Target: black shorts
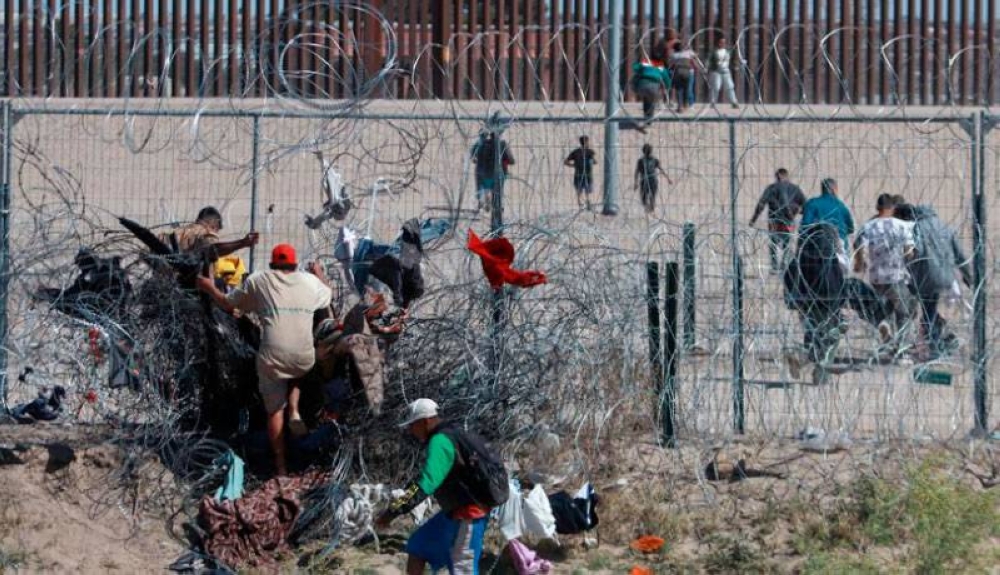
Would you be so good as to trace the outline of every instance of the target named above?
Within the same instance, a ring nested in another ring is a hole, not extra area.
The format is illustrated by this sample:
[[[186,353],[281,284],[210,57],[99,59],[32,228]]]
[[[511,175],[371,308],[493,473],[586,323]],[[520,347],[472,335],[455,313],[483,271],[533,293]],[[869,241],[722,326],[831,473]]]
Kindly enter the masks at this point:
[[[593,187],[592,177],[582,176],[574,176],[573,181],[573,186],[577,193],[591,194]]]

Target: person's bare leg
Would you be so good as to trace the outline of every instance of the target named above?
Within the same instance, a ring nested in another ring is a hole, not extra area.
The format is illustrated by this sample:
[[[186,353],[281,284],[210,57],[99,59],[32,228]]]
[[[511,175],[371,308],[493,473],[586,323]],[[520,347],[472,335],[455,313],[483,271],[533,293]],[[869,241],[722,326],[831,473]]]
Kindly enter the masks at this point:
[[[409,554],[407,561],[407,567],[406,569],[407,575],[423,575],[425,571],[425,561],[418,557]]]
[[[288,397],[288,404],[289,416],[291,420],[301,419],[299,412],[300,390],[299,386],[297,382],[290,382],[290,389]]]
[[[287,475],[287,471],[285,457],[284,434],[284,408],[277,410],[269,415],[267,428],[269,441],[274,455],[274,460],[277,473],[280,476]]]

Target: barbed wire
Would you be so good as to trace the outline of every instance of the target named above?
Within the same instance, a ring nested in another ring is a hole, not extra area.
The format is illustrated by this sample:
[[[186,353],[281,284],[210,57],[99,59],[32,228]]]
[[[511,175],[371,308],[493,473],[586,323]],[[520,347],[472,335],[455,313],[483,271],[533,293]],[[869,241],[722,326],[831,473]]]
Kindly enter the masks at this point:
[[[267,104],[277,117],[247,118],[245,103],[198,100],[190,116],[177,115],[165,89],[169,66],[158,74],[159,98],[107,103],[107,115],[61,115],[63,102],[14,103],[12,204],[7,347],[12,372],[7,401],[19,404],[58,384],[67,389],[70,408],[63,419],[106,427],[125,462],[88,494],[96,512],[116,506],[132,522],[146,506],[180,505],[171,532],[197,512],[196,502],[219,482],[218,456],[239,443],[240,426],[218,412],[246,406],[239,394],[253,388],[252,355],[236,323],[149,266],[147,250],[117,224],[120,215],[158,229],[190,218],[203,203],[223,205],[228,231],[258,226],[266,244],[290,240],[339,276],[335,247],[341,227],[363,230],[373,241],[389,243],[409,217],[446,220],[449,230],[429,247],[423,266],[427,287],[406,330],[386,351],[385,401],[382,416],[349,418],[326,464],[334,471],[330,492],[310,513],[334,509],[352,481],[398,482],[416,469],[418,454],[401,442],[394,422],[402,405],[418,397],[435,397],[447,414],[491,435],[524,468],[591,478],[612,472],[622,454],[636,460],[631,472],[667,474],[658,455],[643,456],[627,443],[661,445],[661,395],[649,364],[646,262],[681,262],[686,221],[696,229],[694,295],[695,346],[682,346],[676,383],[678,462],[704,486],[703,459],[719,449],[758,449],[812,429],[876,441],[878,446],[926,436],[944,441],[962,438],[973,427],[971,313],[962,303],[948,314],[960,351],[923,367],[951,377],[951,387],[930,387],[913,380],[915,366],[881,361],[874,329],[850,313],[842,346],[852,365],[823,386],[793,378],[784,356],[803,339],[797,315],[785,305],[781,280],[768,269],[768,233],[744,225],[773,170],[786,166],[807,192],[828,175],[840,179],[842,195],[861,222],[879,193],[902,193],[910,203],[934,205],[968,248],[971,231],[970,143],[952,110],[939,108],[912,118],[906,105],[861,111],[850,99],[833,108],[764,106],[759,84],[751,106],[719,123],[711,106],[698,109],[692,122],[677,122],[665,107],[644,132],[622,131],[620,215],[607,219],[577,206],[563,162],[580,134],[602,135],[601,110],[590,103],[518,101],[511,92],[472,86],[473,100],[392,100],[382,88],[400,77],[417,90],[427,81],[419,73],[432,45],[401,75],[391,25],[370,8],[337,3],[379,23],[384,33],[384,64],[346,100],[297,92],[295,72],[255,54],[258,72],[247,71],[247,85],[277,77],[280,98]],[[516,159],[504,188],[504,234],[517,248],[516,267],[545,270],[549,283],[529,290],[505,289],[503,329],[495,328],[493,294],[464,242],[466,229],[489,233],[486,214],[475,210],[470,149],[494,110],[513,120],[504,135]],[[134,291],[126,298],[80,304],[62,298],[78,273],[71,263],[81,246],[120,260]],[[323,170],[312,155],[319,150],[336,166],[356,203],[343,220],[309,229],[303,221],[321,207]],[[664,188],[652,213],[647,213],[628,184],[642,143],[651,143],[674,184]],[[524,31],[505,41],[492,60],[485,51],[504,35],[452,38],[458,62],[474,57],[490,71],[504,70],[503,53],[530,51]],[[318,31],[294,36],[285,49],[347,43],[360,51],[372,48],[324,23]],[[151,453],[164,464],[161,478],[140,492],[134,480]],[[790,84],[801,87],[801,73],[779,50],[778,37],[795,26],[776,31],[771,46]],[[746,434],[734,432],[733,391],[745,385]],[[810,65],[821,63],[841,72],[826,46],[843,29],[824,34]],[[737,318],[735,256],[743,261],[743,321]],[[98,62],[112,29],[103,29],[85,54]],[[987,175],[994,180],[1000,144],[989,139]],[[743,334],[742,374],[735,377],[734,343]],[[36,297],[40,286],[60,289],[63,295],[45,303]],[[605,66],[602,31],[588,45]],[[170,40],[161,29],[134,44]],[[337,544],[336,521],[318,522]],[[138,66],[134,46],[120,75]],[[311,73],[348,81],[322,65]],[[206,71],[229,61],[232,51],[207,64]],[[390,120],[368,111],[402,109]],[[47,16],[55,45],[58,14]],[[987,338],[1000,334],[1000,323],[989,321]],[[824,121],[856,113],[857,123]],[[743,63],[739,73],[752,77],[754,63]],[[322,118],[300,116],[301,109],[323,112]],[[572,77],[582,97],[590,87]]]

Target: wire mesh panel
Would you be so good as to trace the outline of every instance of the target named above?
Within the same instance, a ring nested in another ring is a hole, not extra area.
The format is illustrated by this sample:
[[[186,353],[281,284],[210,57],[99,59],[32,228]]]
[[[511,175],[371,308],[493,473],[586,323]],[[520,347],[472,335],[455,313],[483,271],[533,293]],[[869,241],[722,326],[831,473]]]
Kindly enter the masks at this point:
[[[682,437],[727,437],[737,432],[737,411],[744,408],[746,434],[787,437],[809,427],[843,430],[858,436],[956,436],[967,431],[973,419],[969,291],[942,308],[958,350],[930,363],[919,358],[919,328],[906,343],[907,352],[884,358],[877,328],[849,311],[837,359],[839,371],[816,385],[810,372],[793,376],[787,359],[804,338],[797,313],[787,306],[781,272],[772,270],[765,216],[752,228],[747,225],[761,193],[781,166],[812,197],[823,178],[834,178],[859,227],[872,216],[878,194],[901,194],[913,205],[932,207],[970,253],[970,140],[957,121],[899,119],[834,121],[721,118],[656,121],[645,130],[624,129],[618,143],[618,216],[604,217],[604,123],[571,110],[526,105],[499,132],[513,159],[503,180],[503,233],[517,245],[516,266],[546,271],[548,284],[534,290],[506,290],[508,320],[502,347],[522,360],[498,367],[489,291],[477,260],[464,248],[470,231],[487,238],[496,222],[482,202],[474,150],[485,133],[490,109],[426,104],[406,114],[378,108],[351,114],[314,115],[215,111],[189,116],[167,111],[101,116],[58,110],[20,113],[14,137],[13,290],[11,297],[13,366],[24,368],[50,352],[36,337],[54,318],[33,307],[28,297],[36,282],[63,288],[74,278],[73,258],[80,246],[97,246],[141,268],[135,242],[125,237],[115,217],[125,216],[155,228],[192,220],[200,207],[214,204],[224,213],[224,236],[241,237],[254,226],[262,235],[253,266],[265,268],[271,245],[287,242],[299,248],[302,261],[319,260],[339,276],[337,249],[346,228],[375,245],[393,245],[408,219],[441,223],[424,263],[431,296],[420,304],[428,323],[449,322],[463,343],[443,370],[457,380],[486,372],[501,387],[503,378],[545,377],[558,393],[592,394],[593,405],[568,415],[542,399],[516,418],[542,413],[592,424],[626,408],[652,428],[656,427],[654,378],[648,366],[645,263],[683,263],[685,225],[694,231],[693,301],[682,292],[681,308],[692,308],[691,340],[682,345],[677,377],[678,429]],[[570,157],[585,135],[594,153],[590,193],[578,193]],[[338,217],[326,216],[331,172],[351,203]],[[655,196],[644,185],[643,158],[658,159]],[[76,365],[80,385],[92,385],[93,373]],[[34,388],[21,382],[11,387],[29,396]],[[927,383],[939,375],[951,385]]]
[[[850,122],[836,123],[742,123],[738,125],[739,180],[738,231],[740,249],[747,263],[746,326],[749,427],[758,433],[788,435],[807,427],[845,430],[854,435],[883,437],[924,435],[943,437],[960,436],[970,431],[972,386],[970,292],[953,305],[942,306],[959,350],[928,363],[919,350],[924,341],[920,328],[919,306],[911,300],[911,335],[902,345],[913,352],[887,359],[878,329],[855,312],[848,312],[835,362],[844,371],[818,386],[808,371],[797,378],[790,376],[787,355],[803,344],[798,314],[786,305],[782,272],[772,270],[769,251],[770,232],[764,230],[745,227],[761,193],[781,167],[789,170],[791,180],[800,185],[808,197],[818,196],[821,178],[833,178],[859,229],[875,215],[876,198],[881,194],[902,195],[907,203],[935,210],[945,225],[955,230],[966,254],[970,253],[970,139],[957,122]],[[945,374],[952,384],[946,386],[929,384],[929,372]],[[785,258],[795,253],[794,240]]]
[[[998,359],[995,343],[1000,326],[995,311],[1000,309],[1000,295],[994,287],[998,271],[1000,271],[996,234],[989,233],[996,222],[1000,222],[1000,134],[993,125],[990,116],[985,116],[983,141],[984,139],[982,174],[984,210],[986,229],[985,257],[986,265],[984,282],[986,310],[986,375],[987,407],[989,414],[986,424],[986,429],[991,431],[996,429],[1000,410],[1000,392],[997,379]]]
[[[81,249],[92,250],[103,258],[118,258],[125,269],[142,270],[136,242],[117,221],[119,217],[131,219],[159,234],[194,220],[201,207],[215,205],[223,215],[223,236],[242,237],[249,228],[251,206],[250,179],[251,138],[246,117],[217,118],[162,116],[119,116],[30,113],[15,113],[12,148],[12,202],[10,243],[12,284],[7,305],[11,319],[9,341],[11,373],[22,375],[21,385],[13,385],[12,402],[34,395],[36,385],[60,384],[75,393],[98,388],[107,377],[109,365],[86,364],[90,326],[85,318],[71,318],[37,303],[40,291],[71,289],[80,272],[75,262]],[[31,377],[23,377],[30,367]]]

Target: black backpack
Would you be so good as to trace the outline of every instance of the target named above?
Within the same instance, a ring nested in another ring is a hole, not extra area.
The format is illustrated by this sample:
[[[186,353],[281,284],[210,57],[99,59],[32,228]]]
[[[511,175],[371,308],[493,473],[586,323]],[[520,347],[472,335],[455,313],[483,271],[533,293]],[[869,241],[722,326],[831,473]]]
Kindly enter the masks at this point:
[[[507,472],[499,456],[483,438],[474,433],[462,430],[452,425],[445,425],[438,429],[450,439],[456,447],[456,466],[453,470],[454,478],[454,487],[461,492],[460,497],[471,502],[491,509],[502,505],[509,499],[509,480]],[[439,501],[444,508],[445,503]]]

